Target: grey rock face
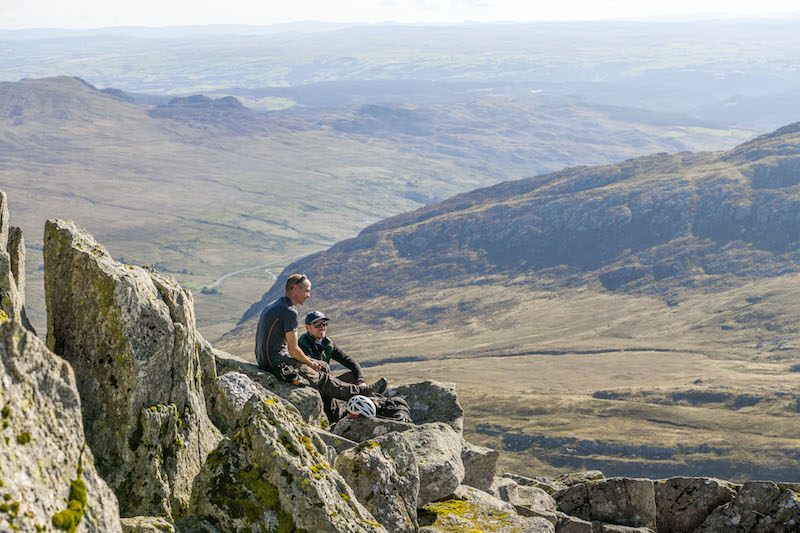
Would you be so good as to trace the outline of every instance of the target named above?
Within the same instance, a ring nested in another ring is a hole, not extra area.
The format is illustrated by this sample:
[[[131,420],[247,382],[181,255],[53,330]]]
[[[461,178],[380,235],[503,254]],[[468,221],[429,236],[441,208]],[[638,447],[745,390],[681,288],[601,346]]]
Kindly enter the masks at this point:
[[[558,522],[556,525],[556,533],[593,533],[594,528],[592,523],[582,519],[557,512]]]
[[[417,520],[417,497],[420,482],[418,469],[415,456],[409,443],[400,433],[394,432],[361,444],[340,454],[333,465],[353,490],[357,498],[390,533],[413,533],[418,529]]]
[[[127,518],[121,518],[120,521],[123,533],[175,533],[175,528],[169,521],[162,517],[131,517]]]
[[[234,427],[249,399],[254,395],[260,395],[264,399],[268,397],[266,390],[245,375],[237,372],[230,372],[217,378],[217,394],[209,411],[209,416],[218,428],[223,432],[227,432]]]
[[[254,364],[227,353],[214,349],[217,371],[220,376],[230,372],[238,372],[246,375],[255,382],[274,394],[287,400],[294,405],[308,424],[320,428],[324,417],[321,397],[317,391],[310,387],[296,386],[282,381],[275,377],[272,373],[264,371]]]
[[[583,519],[633,527],[655,527],[656,513],[653,481],[645,479],[619,478],[610,478],[573,485],[557,498],[558,508],[563,512]]]
[[[402,432],[413,429],[418,426],[414,424],[391,420],[386,419],[357,417],[358,418],[345,417],[336,424],[333,429],[333,433],[341,436],[356,442],[362,442],[388,433],[393,431]]]
[[[182,516],[188,507],[191,483],[208,454],[219,440],[220,434],[208,419],[202,386],[202,372],[199,352],[204,341],[196,330],[192,297],[173,279],[143,268],[117,263],[95,239],[71,220],[51,220],[46,223],[44,241],[45,283],[48,323],[47,346],[69,362],[76,373],[88,443],[96,456],[98,470],[116,492],[123,516]]]
[[[9,225],[9,213],[6,193],[0,188],[0,321],[10,318],[17,318],[27,330],[34,331],[25,314],[24,301],[25,273],[25,252],[24,241],[21,229]]]
[[[655,533],[653,529],[645,527],[630,527],[613,524],[595,523],[595,527],[594,530],[599,533]]]
[[[733,500],[737,494],[734,488],[730,483],[714,479],[704,478],[676,477],[655,482],[655,500],[657,515],[657,530],[661,533],[679,533],[687,531],[694,531],[716,508]]]
[[[81,405],[72,369],[67,362],[50,352],[37,337],[23,328],[19,322],[11,320],[0,325],[0,488],[0,493],[10,495],[1,502],[9,507],[7,512],[0,512],[0,531],[11,531],[13,526],[20,531],[52,530],[53,516],[67,509],[67,500],[76,499],[71,486],[78,479],[85,484],[86,503],[79,528],[80,532],[121,532],[117,499],[95,469],[92,452],[84,443],[84,432],[81,416]]]
[[[503,501],[513,503],[517,500],[517,492],[518,486],[516,482],[506,477],[496,477],[487,492],[497,498]]]
[[[297,529],[322,533],[361,533],[386,531],[358,501],[352,490],[337,471],[328,463],[323,442],[272,394],[265,401],[252,397],[238,422],[235,437],[225,439],[209,456],[202,470],[195,480],[190,509],[197,519],[215,523],[221,532],[258,531],[293,531]]]
[[[386,395],[390,397],[398,396],[405,399],[411,409],[412,420],[417,424],[422,424],[432,422],[445,422],[460,434],[463,434],[463,410],[458,399],[455,388],[455,383],[449,382],[440,382],[429,380],[427,381],[392,387],[386,390]]]
[[[475,445],[462,439],[462,460],[465,471],[465,475],[463,484],[487,491],[491,485],[496,474],[497,461],[499,457],[499,451],[485,447]]]
[[[512,505],[472,487],[459,486],[448,499],[426,504],[420,512],[421,531],[492,531],[498,533],[555,533],[554,525],[543,517],[523,517],[516,514]]]
[[[450,495],[462,482],[465,474],[463,464],[461,460],[461,436],[447,424],[440,422],[413,427],[403,434],[411,445],[417,460],[420,479],[420,486],[417,505],[422,506],[427,503]]]
[[[800,530],[800,500],[794,491],[780,488],[774,483],[765,481],[744,482],[733,501],[718,508],[694,531],[698,533],[709,533],[723,531],[727,533],[748,533],[791,532]]]

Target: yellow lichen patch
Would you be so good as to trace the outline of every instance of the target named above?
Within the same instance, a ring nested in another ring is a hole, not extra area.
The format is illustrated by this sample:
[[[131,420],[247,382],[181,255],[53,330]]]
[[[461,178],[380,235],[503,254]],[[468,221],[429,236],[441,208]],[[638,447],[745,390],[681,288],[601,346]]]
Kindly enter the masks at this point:
[[[306,436],[301,435],[299,438],[300,442],[304,445],[308,452],[314,455],[318,453],[311,442],[310,438]]]
[[[8,319],[8,315],[2,310],[0,310],[0,323],[3,323],[7,321]]]
[[[514,518],[511,514],[495,509],[481,507],[468,501],[456,499],[427,504],[423,509],[425,514],[431,515],[432,520],[430,525],[444,532],[453,533],[489,533],[501,528],[505,531],[517,531],[509,521]],[[524,526],[520,525],[520,531],[525,530]],[[465,527],[468,522],[472,527]]]

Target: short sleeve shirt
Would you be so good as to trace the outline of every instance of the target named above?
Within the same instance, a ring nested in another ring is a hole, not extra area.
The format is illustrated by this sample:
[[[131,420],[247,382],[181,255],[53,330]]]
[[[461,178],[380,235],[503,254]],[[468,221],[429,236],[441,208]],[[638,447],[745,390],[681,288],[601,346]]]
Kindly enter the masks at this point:
[[[285,334],[296,329],[298,325],[298,313],[290,299],[284,296],[274,301],[263,310],[260,317],[257,330],[255,348],[256,359],[260,367],[272,371],[278,359],[290,356],[285,339]]]

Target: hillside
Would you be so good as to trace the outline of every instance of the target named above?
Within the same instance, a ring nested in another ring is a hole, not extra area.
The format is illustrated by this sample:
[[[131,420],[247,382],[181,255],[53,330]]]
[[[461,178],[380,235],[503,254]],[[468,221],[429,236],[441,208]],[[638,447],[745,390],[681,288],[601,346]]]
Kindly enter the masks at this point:
[[[579,167],[473,191],[369,226],[356,237],[289,265],[263,299],[245,314],[239,327],[221,340],[220,347],[251,357],[255,318],[261,306],[279,294],[286,274],[303,271],[313,281],[312,298],[303,310],[320,309],[334,318],[331,336],[377,372],[398,380],[421,378],[452,379],[470,393],[465,405],[486,443],[517,451],[506,460],[555,468],[582,464],[630,474],[655,471],[695,475],[702,464],[727,477],[756,477],[764,470],[786,479],[796,476],[796,399],[788,395],[798,386],[800,267],[800,209],[800,124],[792,124],[726,152],[660,154],[599,167]],[[545,427],[564,439],[555,452],[536,439]],[[643,457],[640,446],[670,449],[667,454]],[[576,452],[569,439],[596,443]],[[522,435],[529,446],[518,447],[509,432]],[[698,399],[687,404],[679,399],[688,390]]]
[[[380,106],[353,111],[317,109],[312,115],[257,113],[232,97],[185,96],[155,105],[136,104],[123,90],[98,90],[88,82],[67,77],[0,83],[0,181],[15,207],[14,215],[27,236],[29,264],[28,311],[38,330],[45,328],[41,265],[41,232],[46,214],[77,219],[106,243],[114,256],[133,264],[150,264],[177,277],[183,285],[197,292],[200,329],[212,339],[233,327],[245,308],[274,281],[267,268],[278,271],[293,257],[310,253],[352,236],[372,222],[480,186],[575,164],[614,161],[653,151],[732,145],[745,132],[699,127],[689,117],[660,123],[580,104],[500,100],[433,106]],[[410,122],[427,124],[428,132],[386,134],[400,119],[410,116]],[[368,118],[373,128],[342,127],[344,123],[361,124]],[[223,276],[242,271],[219,286],[214,283]]]

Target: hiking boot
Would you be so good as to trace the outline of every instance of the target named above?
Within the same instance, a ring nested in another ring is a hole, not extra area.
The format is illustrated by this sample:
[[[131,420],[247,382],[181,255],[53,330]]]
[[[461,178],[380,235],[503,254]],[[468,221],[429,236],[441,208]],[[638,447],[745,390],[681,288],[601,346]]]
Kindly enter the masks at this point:
[[[387,381],[385,377],[383,377],[378,380],[370,385],[365,387],[361,393],[363,395],[368,396],[374,393],[380,394],[384,392],[387,386]]]

